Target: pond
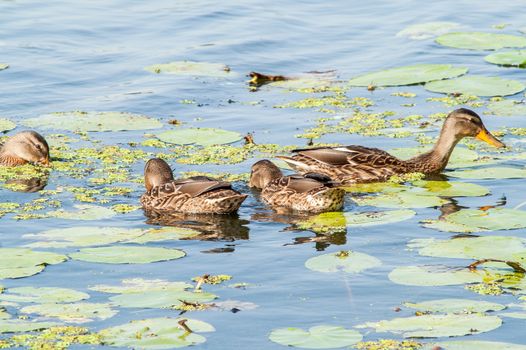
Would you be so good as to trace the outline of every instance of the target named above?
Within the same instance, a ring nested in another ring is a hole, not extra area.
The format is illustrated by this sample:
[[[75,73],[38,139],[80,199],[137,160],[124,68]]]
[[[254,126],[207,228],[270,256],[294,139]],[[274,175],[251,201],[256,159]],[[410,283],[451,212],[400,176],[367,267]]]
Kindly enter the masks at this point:
[[[62,325],[86,328],[51,329],[49,348],[171,348],[197,344],[201,349],[284,349],[286,344],[321,348],[355,347],[371,349],[371,342],[390,338],[394,349],[431,348],[438,342],[444,349],[497,349],[505,346],[474,341],[517,343],[508,349],[525,349],[525,12],[520,2],[441,1],[283,1],[274,3],[254,0],[244,2],[182,1],[66,1],[0,0],[0,128],[9,136],[30,128],[43,134],[52,146],[50,171],[29,165],[16,169],[0,168],[2,347],[24,347],[45,343],[50,331],[41,330]],[[423,180],[417,177],[374,186],[350,187],[343,212],[311,217],[277,214],[260,202],[246,182],[251,164],[260,159],[288,154],[294,148],[314,145],[356,144],[392,151],[405,158],[432,146],[446,114],[461,106],[477,111],[487,128],[509,146],[501,151],[471,139],[461,141],[443,177]],[[138,200],[144,191],[144,162],[154,156],[165,158],[178,176],[206,173],[232,180],[234,188],[249,195],[235,217],[145,217]],[[385,69],[427,64],[451,65],[429,70],[424,74],[421,68],[386,75],[362,76]],[[295,79],[251,87],[250,71]],[[231,131],[215,140],[202,127]],[[451,35],[450,32],[472,32],[514,36]],[[169,132],[194,128],[183,136]],[[250,133],[254,143],[242,139]]]

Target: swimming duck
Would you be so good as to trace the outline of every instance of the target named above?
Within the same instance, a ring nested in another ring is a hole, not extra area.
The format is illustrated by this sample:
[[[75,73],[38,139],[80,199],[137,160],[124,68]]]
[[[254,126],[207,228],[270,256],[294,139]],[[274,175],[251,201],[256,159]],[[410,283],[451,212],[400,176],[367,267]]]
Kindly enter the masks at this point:
[[[156,158],[149,160],[146,164],[144,172],[146,192],[141,198],[141,203],[146,210],[152,209],[157,210],[199,214],[197,213],[218,214],[228,214],[236,212],[247,196],[238,192],[233,190],[230,183],[217,180],[202,176],[194,177],[178,180],[174,180],[172,171],[168,164],[163,160]]]
[[[301,174],[313,172],[325,175],[336,181],[346,184],[387,181],[392,175],[416,172],[427,174],[436,174],[442,172],[445,168],[452,152],[457,143],[465,137],[474,137],[498,148],[506,146],[486,129],[479,115],[469,109],[461,108],[450,113],[445,120],[437,142],[431,150],[408,160],[401,160],[380,149],[364,147],[355,145],[336,147],[325,147],[294,150],[295,156],[278,156]]]
[[[14,135],[5,141],[5,142],[0,149],[0,166],[14,166],[23,165],[28,163],[32,163],[40,165],[49,166],[49,147],[43,136],[34,131],[25,131]]]
[[[249,185],[254,188],[262,190],[261,194],[261,198],[264,202],[277,209],[282,209],[305,212],[323,212],[340,210],[343,206],[345,190],[335,187],[328,176],[317,174],[312,174],[284,176],[280,170],[275,164],[268,160],[259,160],[252,167]]]

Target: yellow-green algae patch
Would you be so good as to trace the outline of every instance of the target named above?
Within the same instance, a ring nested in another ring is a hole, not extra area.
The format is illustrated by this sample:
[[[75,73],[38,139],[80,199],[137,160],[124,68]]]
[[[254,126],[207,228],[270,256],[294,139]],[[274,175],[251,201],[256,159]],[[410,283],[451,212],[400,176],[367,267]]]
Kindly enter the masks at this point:
[[[373,341],[359,342],[353,347],[359,350],[417,350],[422,348],[423,344],[412,340],[403,340],[383,339],[379,339],[381,340]]]
[[[27,334],[15,335],[9,338],[0,341],[0,348],[6,348],[23,347],[32,350],[65,350],[74,345],[102,345],[102,337],[97,333],[91,333],[87,328],[72,326],[56,326],[35,334]]]

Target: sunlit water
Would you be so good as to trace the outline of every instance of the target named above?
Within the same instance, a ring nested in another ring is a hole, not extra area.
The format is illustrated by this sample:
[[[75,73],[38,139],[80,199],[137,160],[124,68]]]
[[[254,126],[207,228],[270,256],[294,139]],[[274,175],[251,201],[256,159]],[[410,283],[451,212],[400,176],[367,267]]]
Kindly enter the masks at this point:
[[[75,110],[124,111],[149,115],[165,122],[175,118],[193,126],[219,127],[244,133],[254,132],[256,142],[305,145],[305,140],[293,137],[323,115],[313,110],[276,109],[272,106],[304,97],[269,88],[249,93],[244,75],[251,71],[292,75],[309,71],[335,70],[343,80],[371,70],[416,63],[449,63],[465,65],[473,72],[525,81],[526,71],[489,65],[481,59],[486,53],[441,47],[430,40],[416,41],[394,36],[398,31],[411,24],[430,21],[453,21],[479,31],[495,31],[490,25],[505,23],[513,24],[502,32],[515,33],[526,21],[523,2],[443,1],[439,2],[405,1],[348,2],[284,1],[273,3],[262,1],[229,2],[201,1],[111,1],[49,2],[0,0],[0,62],[10,63],[10,68],[0,73],[0,115],[18,121],[50,112]],[[517,301],[513,296],[479,296],[458,286],[425,288],[395,285],[386,276],[397,265],[451,263],[447,260],[421,257],[405,248],[409,239],[426,237],[447,238],[448,234],[419,227],[419,220],[439,217],[437,208],[419,209],[412,220],[384,226],[348,230],[346,237],[327,247],[316,243],[292,245],[296,237],[312,237],[313,233],[288,230],[289,225],[274,219],[259,219],[270,213],[251,196],[239,211],[238,240],[222,241],[167,241],[148,245],[183,249],[188,255],[180,260],[140,265],[109,265],[71,261],[50,267],[35,277],[2,281],[3,286],[49,286],[73,288],[91,293],[91,302],[106,302],[109,295],[86,290],[94,284],[116,284],[124,278],[140,277],[184,281],[205,273],[234,275],[234,281],[255,284],[244,291],[217,285],[206,288],[224,300],[233,299],[257,303],[258,309],[236,313],[212,311],[196,312],[187,315],[211,323],[218,331],[206,335],[208,341],[200,347],[208,349],[282,349],[267,338],[273,328],[332,324],[350,327],[369,321],[412,315],[412,310],[392,311],[402,302],[451,297],[463,297],[506,303]],[[76,222],[52,219],[16,221],[8,217],[2,218],[1,243],[6,247],[22,245],[21,234],[74,225],[148,227],[141,210],[99,222]],[[316,273],[304,268],[305,260],[324,252],[352,249],[376,256],[384,265],[357,275]],[[225,63],[240,75],[230,79],[212,79],[150,74],[143,67],[177,60],[190,60]],[[435,95],[418,86],[398,90],[417,92],[416,106],[409,109],[389,95],[393,90],[351,89],[350,96],[370,97],[378,103],[370,111],[395,110],[400,116],[446,112],[450,109],[439,103],[425,103],[425,98]],[[510,208],[526,200],[523,180],[471,181],[491,188],[492,196],[459,199],[459,204],[471,208],[494,204],[504,194]],[[121,309],[115,317],[86,325],[95,330],[142,318],[177,315],[176,311],[152,309]],[[321,142],[357,143],[382,148],[418,145],[410,139],[367,138],[357,135],[327,135]],[[501,328],[469,338],[525,343],[523,320],[505,319]],[[92,133],[90,137],[111,145],[143,140],[142,132]],[[246,172],[253,161],[227,166],[174,164],[176,172],[189,170]],[[525,126],[518,118],[485,117],[489,129],[506,126]],[[1,191],[2,201],[27,202],[39,195]],[[137,204],[142,188],[133,183],[134,193],[117,201]],[[47,190],[69,184],[51,174]],[[394,335],[362,332],[367,341]],[[133,168],[140,175],[144,163],[138,161]],[[211,254],[210,250],[227,248],[225,253]],[[66,209],[76,203],[65,199],[63,205]],[[242,191],[250,191],[241,182],[235,186]],[[183,99],[195,100],[197,104],[181,104]],[[522,235],[525,231],[520,230],[502,234]],[[74,184],[87,186],[86,181],[72,180]],[[349,202],[344,210],[358,210]],[[256,106],[246,103],[260,101]]]

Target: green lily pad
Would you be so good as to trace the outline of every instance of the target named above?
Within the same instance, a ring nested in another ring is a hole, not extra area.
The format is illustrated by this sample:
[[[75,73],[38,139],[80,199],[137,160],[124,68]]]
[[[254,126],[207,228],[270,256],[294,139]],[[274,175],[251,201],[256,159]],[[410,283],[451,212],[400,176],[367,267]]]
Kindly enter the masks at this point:
[[[147,71],[158,74],[162,73],[189,76],[199,76],[222,77],[231,76],[232,74],[228,66],[218,63],[197,62],[191,61],[175,61],[169,63],[152,65],[145,68]]]
[[[502,116],[521,116],[526,115],[526,104],[521,101],[509,100],[502,100],[500,101],[490,102],[487,106],[490,112],[495,115]]]
[[[517,94],[525,89],[525,86],[519,81],[495,77],[469,75],[442,81],[435,81],[424,84],[425,89],[429,91],[448,94],[452,94],[459,93],[467,95],[485,96],[489,97],[494,96],[504,96]]]
[[[148,263],[178,259],[184,257],[186,254],[181,250],[156,247],[124,246],[111,246],[109,247],[86,248],[79,251],[79,252],[70,254],[71,258],[82,261],[103,263],[116,264],[137,264]]]
[[[526,38],[519,36],[504,34],[500,34],[477,32],[455,32],[453,33],[449,33],[439,36],[436,40],[436,42],[444,46],[445,46],[463,49],[478,50],[495,50],[508,47],[512,48],[519,47],[526,47]]]
[[[457,67],[447,64],[418,64],[416,65],[406,66],[389,69],[372,73],[362,75],[352,79],[348,82],[352,86],[367,86],[371,85],[380,86],[399,86],[417,84],[432,81],[456,77],[467,73],[467,68],[461,67]]]
[[[9,131],[15,128],[16,126],[16,124],[9,120],[4,118],[0,118],[0,132],[4,132]],[[1,71],[1,66],[0,69]]]
[[[184,128],[186,129],[168,130],[156,136],[163,142],[182,145],[194,144],[204,146],[228,144],[238,141],[242,139],[242,135],[236,132],[213,128]]]
[[[480,185],[462,182],[438,181],[425,181],[421,180],[419,181],[413,182],[413,185],[421,187],[427,190],[419,195],[425,195],[430,194],[435,196],[446,197],[455,197],[484,196],[490,193],[489,189],[485,187]]]
[[[17,248],[0,248],[0,279],[9,278],[20,278],[34,275],[44,270],[45,266],[48,265],[57,264],[67,260],[67,256],[50,252],[34,251],[29,249]]]
[[[296,223],[296,227],[301,230],[310,230],[317,233],[324,234],[332,234],[330,233],[345,231],[346,229],[346,223],[347,225],[345,214],[342,212],[325,212],[309,218],[309,219]]]
[[[157,229],[151,229],[146,231],[141,235],[135,238],[130,239],[125,242],[143,244],[151,242],[157,242],[170,240],[174,240],[187,239],[197,236],[201,234],[201,232],[189,228],[175,227],[164,227]]]
[[[422,40],[441,35],[449,32],[460,27],[460,24],[452,22],[444,22],[439,21],[435,22],[428,22],[411,25],[405,28],[396,34],[396,36],[401,37],[408,37],[414,40]]]
[[[436,349],[437,346],[444,350],[507,350],[526,350],[526,345],[517,344],[501,342],[486,341],[474,340],[466,340],[462,341],[447,341],[429,344],[428,344],[421,350],[429,350]]]
[[[411,337],[415,338],[446,337],[459,336],[483,333],[493,330],[501,326],[502,320],[496,316],[487,316],[479,314],[456,314],[440,315],[431,314],[402,318],[395,318],[391,320],[384,320],[377,322],[368,322],[363,325],[357,326],[357,328],[373,328],[378,332],[391,332],[401,334],[406,338]]]
[[[126,241],[142,236],[145,231],[138,229],[132,229],[117,227],[100,227],[81,226],[77,227],[71,227],[59,229],[54,229],[45,231],[35,234],[27,234],[22,237],[26,238],[39,240],[26,246],[30,247],[60,248],[69,247],[85,247],[99,245],[105,245],[118,242]]]
[[[10,66],[7,64],[0,63],[0,70],[3,70],[8,68]]]
[[[92,131],[96,132],[105,131],[145,130],[157,129],[163,126],[161,122],[156,119],[145,116],[123,112],[88,112],[75,111],[71,112],[59,112],[42,115],[36,118],[24,119],[23,124],[30,127],[45,129],[52,129],[74,131]]]
[[[494,53],[489,55],[484,58],[487,62],[494,64],[506,66],[514,66],[524,68],[526,67],[526,50],[516,50],[512,51],[500,52]]]
[[[59,323],[51,322],[38,322],[19,319],[11,319],[7,320],[0,320],[0,333],[14,333],[23,332],[36,331],[41,330],[60,325]]]
[[[352,212],[345,213],[346,223],[348,227],[364,227],[387,224],[403,221],[407,220],[411,218],[417,213],[412,210],[406,209],[401,209],[399,210],[393,210],[377,212],[373,212],[351,213]]]
[[[101,206],[93,205],[81,204],[83,205],[74,205],[75,210],[70,211],[62,210],[53,211],[48,213],[50,216],[62,219],[75,220],[101,220],[110,218],[115,216],[117,214],[112,209]]]
[[[351,273],[359,273],[367,269],[377,267],[381,265],[381,261],[374,257],[364,253],[356,252],[348,250],[350,251],[341,251],[337,253],[333,253],[325,254],[308,259],[305,263],[306,267],[311,270],[321,272],[336,272],[341,271]]]
[[[366,205],[387,208],[417,208],[438,207],[448,202],[448,201],[439,197],[428,194],[424,195],[409,191],[402,191],[404,192],[380,194],[373,196],[369,196],[353,197],[353,199],[358,205],[362,206]]]
[[[526,211],[514,209],[500,208],[492,208],[487,210],[464,209],[446,216],[445,219],[450,222],[483,229],[488,230],[506,230],[517,229],[526,227]]]
[[[483,313],[489,311],[499,311],[506,308],[504,305],[485,301],[465,299],[441,299],[437,300],[433,300],[417,303],[411,303],[407,302],[402,305],[422,312],[443,313]]]
[[[526,178],[526,169],[522,168],[502,167],[489,167],[487,168],[473,169],[463,170],[459,170],[445,173],[449,176],[464,179],[505,179],[522,178]]]
[[[282,328],[273,330],[269,336],[270,340],[281,345],[301,348],[314,349],[326,349],[347,347],[357,343],[362,340],[362,335],[357,331],[338,326],[322,325],[312,327],[307,331],[300,328]]]
[[[39,288],[33,287],[19,287],[15,288],[9,288],[7,293],[0,294],[0,300],[18,303],[66,303],[75,302],[86,299],[90,297],[88,294],[71,289],[66,288],[44,287]]]
[[[457,223],[450,222],[444,219],[439,220],[425,220],[421,221],[423,227],[433,229],[444,232],[467,233],[482,232],[487,230],[480,228]]]
[[[183,290],[155,290],[138,293],[129,293],[121,294],[110,297],[112,303],[121,307],[132,308],[175,308],[181,305],[183,301],[191,303],[203,303],[212,301],[217,298],[217,295],[205,292],[195,292]]]
[[[174,319],[170,318],[154,318],[148,319],[132,321],[126,324],[104,329],[99,332],[102,337],[105,344],[118,347],[127,347],[137,349],[167,349],[180,348],[200,344],[205,342],[206,338],[196,333],[213,332],[215,330],[213,326],[205,322],[193,319],[181,318]],[[193,333],[187,333],[179,323],[182,320],[186,320],[185,324]]]
[[[118,311],[111,309],[108,304],[100,303],[85,303],[79,303],[61,304],[53,303],[39,304],[27,306],[21,309],[21,312],[28,314],[38,314],[46,317],[57,318],[65,322],[78,323],[82,323],[91,322],[95,320],[104,320],[114,316]]]
[[[118,294],[136,293],[156,291],[182,291],[193,287],[193,285],[185,282],[172,282],[158,279],[154,280],[148,280],[140,278],[134,278],[132,279],[123,279],[121,285],[114,286],[108,285],[98,285],[90,287],[89,289],[100,292]]]
[[[482,282],[483,278],[483,274],[479,271],[471,271],[467,269],[454,269],[442,266],[401,266],[403,267],[398,267],[391,271],[388,276],[392,282],[403,285],[420,286],[439,286],[456,285],[470,283]]]

